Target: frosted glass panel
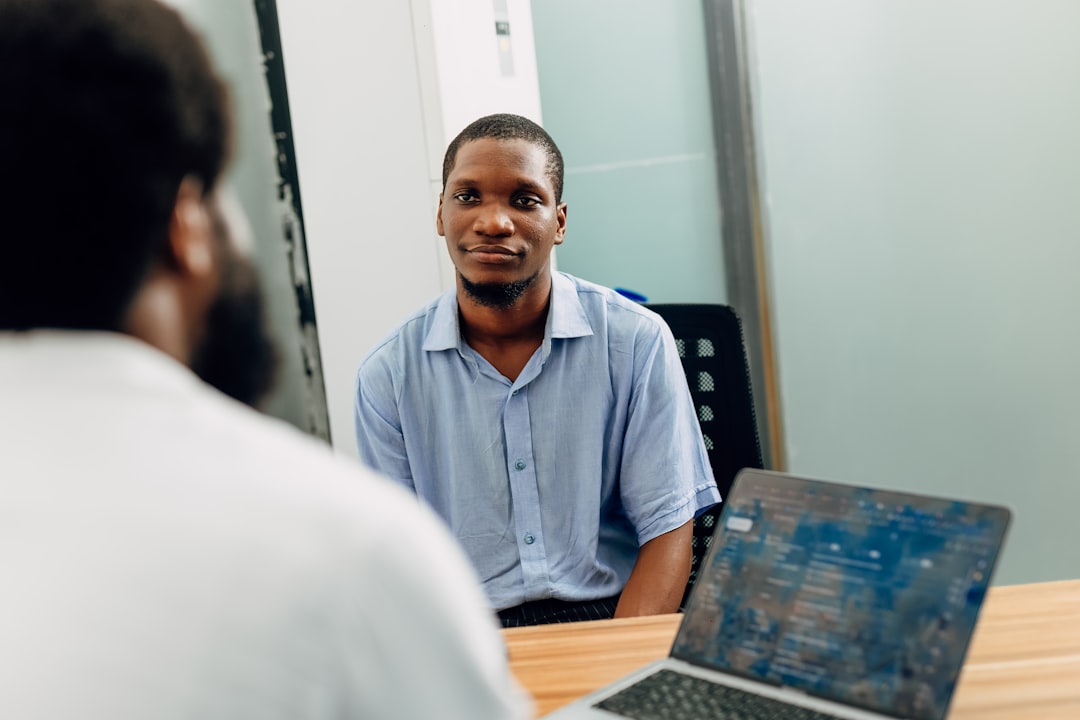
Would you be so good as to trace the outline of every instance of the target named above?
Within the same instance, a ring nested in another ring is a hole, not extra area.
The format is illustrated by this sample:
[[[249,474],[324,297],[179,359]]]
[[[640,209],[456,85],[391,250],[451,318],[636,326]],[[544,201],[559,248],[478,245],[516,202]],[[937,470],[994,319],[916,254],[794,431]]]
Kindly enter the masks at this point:
[[[1080,82],[1080,4],[1069,0],[1004,3],[981,0],[817,0],[813,3],[753,0],[748,3],[757,94],[756,107],[769,227],[769,252],[788,457],[792,471],[831,478],[1002,502],[1015,509],[1016,519],[997,581],[1005,584],[1079,576],[1080,484],[1080,343],[1077,318],[1080,305]]]
[[[564,153],[566,164],[565,199],[568,203],[568,236],[556,255],[559,269],[608,286],[622,286],[645,294],[651,302],[722,302],[726,298],[703,12],[699,0],[647,3],[640,0],[538,0],[531,3],[544,124]]]

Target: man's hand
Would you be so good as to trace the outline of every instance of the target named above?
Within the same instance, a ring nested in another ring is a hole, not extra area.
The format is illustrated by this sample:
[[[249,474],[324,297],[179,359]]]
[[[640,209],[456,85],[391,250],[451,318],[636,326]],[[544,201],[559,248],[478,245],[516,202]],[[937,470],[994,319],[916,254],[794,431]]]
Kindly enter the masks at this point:
[[[626,617],[677,612],[686,588],[691,567],[693,520],[678,528],[655,538],[641,546],[637,561],[618,602],[614,617]]]

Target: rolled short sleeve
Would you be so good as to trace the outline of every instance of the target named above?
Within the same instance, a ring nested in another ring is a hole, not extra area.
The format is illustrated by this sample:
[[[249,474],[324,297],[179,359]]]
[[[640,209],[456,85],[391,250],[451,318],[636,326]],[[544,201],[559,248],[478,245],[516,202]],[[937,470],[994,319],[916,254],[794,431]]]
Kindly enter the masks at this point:
[[[392,359],[390,348],[384,345],[365,360],[358,371],[355,388],[354,423],[356,442],[359,457],[362,462],[411,490],[414,486],[395,394],[391,364]]]
[[[627,421],[620,475],[620,493],[625,512],[637,532],[639,545],[681,526],[720,500],[685,376],[672,334],[666,324],[658,318],[639,333],[634,345],[634,380]]]

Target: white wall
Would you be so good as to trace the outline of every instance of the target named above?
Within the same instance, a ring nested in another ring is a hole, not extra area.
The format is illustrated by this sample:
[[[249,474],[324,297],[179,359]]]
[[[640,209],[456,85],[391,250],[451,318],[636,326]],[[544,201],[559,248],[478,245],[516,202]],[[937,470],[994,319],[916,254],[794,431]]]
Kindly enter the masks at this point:
[[[430,6],[444,137],[443,146],[468,124],[482,115],[506,112],[522,115],[540,123],[542,119],[533,32],[531,4],[528,0],[475,0],[422,0]],[[509,21],[510,35],[503,37],[494,35],[494,26],[497,19]],[[509,56],[508,67],[504,70],[499,56],[504,52]],[[440,169],[444,146],[435,155]]]
[[[300,185],[333,445],[343,452],[355,455],[351,401],[356,367],[369,349],[412,309],[418,307],[439,291],[438,268],[427,181],[427,155],[410,9],[407,3],[336,0],[315,4],[305,0],[277,0]]]
[[[353,385],[359,361],[390,329],[454,281],[444,246],[433,225],[447,130],[455,133],[471,120],[494,110],[539,115],[528,0],[511,0],[508,4],[516,77],[508,80],[497,74],[499,58],[494,28],[495,4],[490,0],[321,0],[277,0],[315,302],[334,448],[355,456],[352,414]]]
[[[1002,1],[998,0],[817,0],[813,2],[749,1],[757,81],[757,112],[770,234],[770,253],[781,387],[791,469],[805,474],[1000,502],[1015,509],[1015,521],[997,581],[1011,583],[1080,576],[1080,381],[1080,333],[1076,330],[1080,297],[1080,82],[1080,4],[1069,0]]]

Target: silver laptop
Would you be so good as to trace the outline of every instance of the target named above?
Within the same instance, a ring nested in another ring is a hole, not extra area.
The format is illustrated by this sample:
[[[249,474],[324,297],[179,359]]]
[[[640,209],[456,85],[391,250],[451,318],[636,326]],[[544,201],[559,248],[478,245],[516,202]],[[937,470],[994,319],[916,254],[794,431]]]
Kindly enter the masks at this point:
[[[836,484],[760,470],[743,470],[736,479],[690,597],[669,658],[653,664],[548,716],[559,720],[617,718],[678,720],[715,718],[856,719],[901,718],[939,720],[945,717],[1010,519],[1010,510],[997,506]]]

